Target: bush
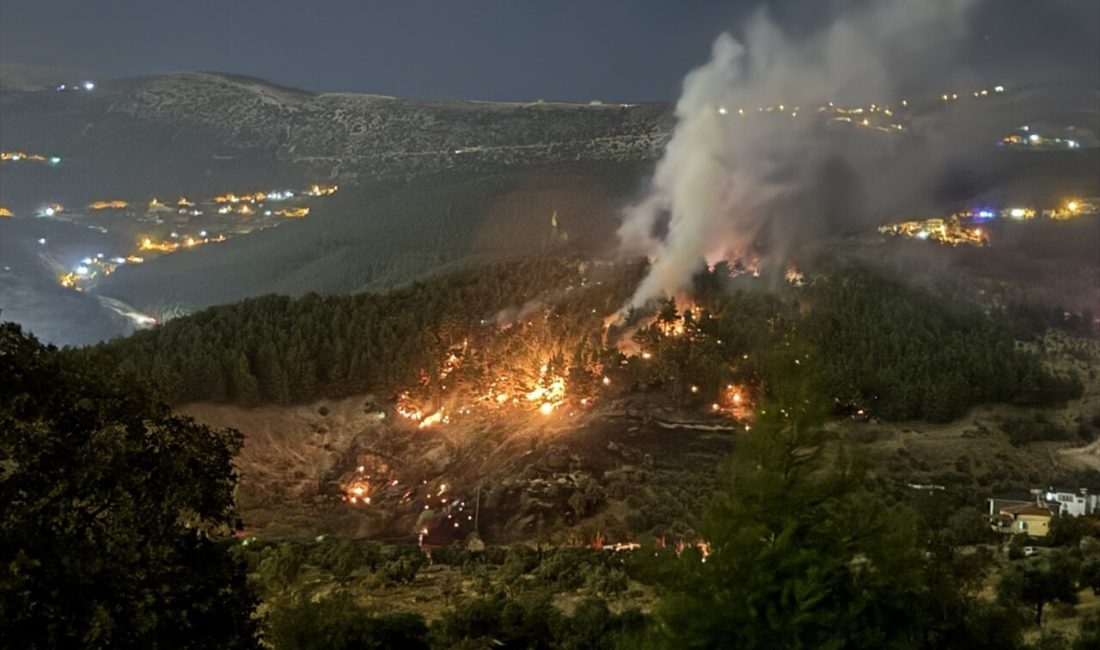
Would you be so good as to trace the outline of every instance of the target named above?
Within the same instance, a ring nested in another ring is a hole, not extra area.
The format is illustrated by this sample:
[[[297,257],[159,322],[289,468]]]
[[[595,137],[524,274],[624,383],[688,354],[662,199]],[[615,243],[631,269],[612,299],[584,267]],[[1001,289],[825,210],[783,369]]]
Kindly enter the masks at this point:
[[[600,565],[592,568],[585,578],[585,590],[595,595],[606,596],[625,592],[628,586],[628,580],[626,575],[621,569]]]
[[[299,545],[284,542],[275,547],[265,548],[259,566],[259,571],[261,579],[268,588],[275,591],[286,591],[296,583],[304,563],[305,555],[303,548]]]
[[[453,608],[432,626],[433,646],[447,648],[500,646],[514,648],[530,648],[547,647],[546,643],[551,636],[549,631],[552,619],[560,615],[545,601],[533,603],[527,607],[498,594],[491,597],[467,601]],[[478,640],[480,644],[469,643]]]
[[[1009,543],[1008,552],[1008,558],[1011,560],[1021,560],[1025,558],[1024,547],[1028,543],[1028,539],[1026,535],[1013,535]]]
[[[382,615],[371,613],[342,598],[328,598],[316,603],[306,601],[274,608],[269,618],[267,637],[274,647],[298,650],[380,650],[392,648],[407,648],[411,650],[429,649],[428,628],[420,615],[408,613]]]
[[[1048,420],[1040,414],[1036,414],[1032,419],[1018,418],[1004,421],[1001,425],[1002,430],[1009,435],[1009,442],[1014,446],[1019,447],[1031,442],[1042,441],[1067,441],[1076,439],[1074,433]]]
[[[1100,615],[1095,614],[1082,621],[1079,635],[1073,646],[1073,650],[1091,650],[1100,647]]]
[[[375,569],[380,561],[380,555],[376,545],[362,543],[347,539],[342,539],[322,544],[316,553],[319,557],[317,563],[331,573],[334,579],[341,584],[348,582],[356,572]]]
[[[612,614],[605,603],[598,599],[590,598],[580,602],[572,616],[564,616],[553,607],[547,597],[524,601],[509,599],[498,593],[492,597],[467,601],[453,608],[432,626],[432,638],[434,646],[442,648],[559,648],[569,650],[610,650],[617,647],[637,647],[628,641],[628,636],[644,629],[646,619],[639,613],[632,610],[619,615]]]
[[[574,589],[584,585],[588,574],[593,565],[605,561],[600,552],[583,549],[558,549],[547,554],[534,572],[537,579],[547,584],[552,585],[560,589]]]
[[[383,563],[376,573],[379,580],[384,584],[390,585],[399,583],[410,584],[414,581],[417,574],[426,561],[423,557],[419,557],[408,555],[403,555],[395,559]]]
[[[1077,547],[1083,538],[1096,536],[1097,530],[1088,518],[1084,517],[1064,516],[1055,517],[1051,524],[1050,538],[1052,545],[1061,546]]]
[[[947,526],[947,531],[949,535],[949,542],[954,545],[969,545],[982,543],[988,541],[995,533],[990,529],[989,518],[986,514],[973,507],[965,507],[954,512],[948,517]]]

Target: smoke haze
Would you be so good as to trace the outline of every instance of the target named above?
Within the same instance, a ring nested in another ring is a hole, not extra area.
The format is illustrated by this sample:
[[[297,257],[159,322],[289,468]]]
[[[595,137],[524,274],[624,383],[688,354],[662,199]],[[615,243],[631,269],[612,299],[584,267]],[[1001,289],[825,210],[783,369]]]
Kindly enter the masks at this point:
[[[888,0],[853,4],[823,21],[822,27],[794,39],[778,28],[763,10],[748,22],[740,39],[724,33],[714,43],[710,60],[686,76],[676,110],[677,125],[652,179],[647,197],[627,209],[619,234],[624,252],[649,255],[653,266],[633,297],[631,306],[685,289],[704,263],[725,260],[781,266],[801,243],[829,228],[855,222],[903,195],[914,196],[925,190],[931,178],[926,169],[943,156],[939,142],[927,143],[917,155],[897,156],[890,135],[837,134],[812,116],[830,101],[848,105],[893,101],[901,88],[928,87],[942,69],[954,70],[952,79],[961,78],[954,55],[967,34],[968,16],[979,0]]]

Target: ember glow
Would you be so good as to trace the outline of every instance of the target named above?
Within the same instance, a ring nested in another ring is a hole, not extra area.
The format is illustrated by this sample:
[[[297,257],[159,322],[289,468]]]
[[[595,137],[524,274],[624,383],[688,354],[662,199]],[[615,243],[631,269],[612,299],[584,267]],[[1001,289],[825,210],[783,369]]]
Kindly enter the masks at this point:
[[[350,482],[345,486],[343,500],[350,505],[369,505],[371,502],[370,490],[371,492],[370,477],[363,475],[361,472]]]
[[[420,428],[426,428],[441,423],[449,423],[449,417],[444,414],[444,408],[440,408],[439,410],[421,419],[417,426]]]
[[[726,414],[735,419],[742,421],[749,421],[753,418],[754,406],[748,395],[748,391],[746,387],[734,384],[727,384],[722,390],[715,410]]]
[[[465,370],[467,358],[480,352],[466,339],[460,344],[449,349],[438,368],[431,372],[422,373],[420,387],[402,392],[397,398],[395,409],[398,415],[417,424],[422,429],[449,424],[457,418],[509,409],[533,412],[548,416],[564,405],[569,398],[565,376],[553,370],[547,362],[540,362],[536,369],[527,370],[518,359],[499,365],[508,367],[510,371],[496,374],[486,382],[476,377],[476,370]],[[489,336],[502,336],[506,329]],[[416,397],[430,393],[435,397]],[[585,406],[591,402],[590,398],[586,398]],[[544,358],[549,355],[535,354]]]
[[[633,361],[664,365],[665,345],[694,345],[710,338],[705,325],[716,317],[688,296],[680,295],[669,305],[622,328],[621,314],[614,313],[604,316],[593,310],[594,320],[607,345],[620,353],[614,368],[589,360],[582,373],[592,378],[592,385],[571,385],[569,376],[578,369],[562,363],[561,340],[550,335],[544,324],[553,321],[554,310],[546,307],[526,312],[522,320],[510,322],[504,327],[469,331],[460,342],[443,348],[438,366],[421,371],[417,385],[400,392],[393,407],[397,415],[424,430],[435,429],[466,420],[525,414],[549,417],[559,413],[571,419],[620,389],[612,373]],[[700,408],[706,412],[746,422],[751,419],[753,404],[738,368],[731,366],[724,381],[735,380],[723,388],[698,377],[683,377],[685,393],[705,400]]]

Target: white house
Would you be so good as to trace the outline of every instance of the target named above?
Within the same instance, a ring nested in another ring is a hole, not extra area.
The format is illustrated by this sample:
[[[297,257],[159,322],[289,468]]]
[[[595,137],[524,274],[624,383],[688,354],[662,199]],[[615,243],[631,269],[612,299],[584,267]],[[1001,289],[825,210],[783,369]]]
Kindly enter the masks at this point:
[[[1059,515],[1079,516],[1092,515],[1097,511],[1098,499],[1097,495],[1089,495],[1087,489],[1083,488],[1076,492],[1059,490],[1052,487],[1047,489],[1043,494],[1043,500],[1052,506],[1057,504]]]

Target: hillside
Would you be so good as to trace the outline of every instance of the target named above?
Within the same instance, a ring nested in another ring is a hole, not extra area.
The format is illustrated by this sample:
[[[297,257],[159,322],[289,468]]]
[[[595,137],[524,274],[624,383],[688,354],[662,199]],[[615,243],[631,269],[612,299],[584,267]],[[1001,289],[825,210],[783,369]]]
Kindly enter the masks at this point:
[[[1054,366],[1013,343],[1029,329],[1003,314],[986,315],[971,306],[912,288],[859,266],[825,264],[803,284],[765,292],[768,283],[722,266],[700,275],[692,301],[664,302],[655,313],[637,313],[617,323],[615,314],[637,281],[642,266],[593,264],[569,259],[535,258],[453,272],[385,295],[266,297],[209,309],[113,343],[73,352],[95,365],[130,372],[186,412],[214,425],[239,427],[246,433],[241,504],[253,531],[284,535],[312,529],[385,538],[425,528],[441,543],[472,533],[468,502],[484,491],[477,533],[500,542],[542,533],[582,538],[598,530],[626,536],[692,533],[697,502],[712,486],[713,471],[736,438],[753,427],[754,413],[787,383],[800,384],[836,418],[862,422],[953,421],[976,405],[1003,404],[1026,411],[1076,403],[1066,421],[1033,435],[1067,441],[1090,433],[1087,411],[1095,407],[1095,376],[1088,376],[1088,402],[1076,402],[1086,390],[1079,365]]]
[[[316,217],[181,255],[167,256],[139,268],[123,269],[103,281],[96,290],[152,312],[170,306],[187,311],[268,293],[300,295],[306,292],[345,293],[386,290],[429,275],[471,263],[546,253],[567,253],[603,256],[612,254],[619,209],[639,183],[643,167],[635,164],[599,163],[570,163],[547,168],[529,167],[476,177],[444,175],[421,179],[396,187],[347,188],[331,200]]]
[[[360,183],[379,180],[401,180],[448,171],[482,173],[509,166],[541,165],[572,160],[638,161],[652,159],[658,152],[669,124],[667,109],[661,105],[599,106],[547,103],[425,102],[351,93],[313,93],[275,86],[259,80],[206,73],[183,73],[103,82],[90,92],[4,92],[0,97],[0,145],[5,150],[48,150],[66,161],[55,176],[37,182],[26,176],[5,185],[1,199],[15,208],[30,209],[48,196],[65,203],[82,203],[112,195],[169,196],[220,192],[241,185],[279,185],[303,180]],[[105,163],[113,173],[101,174]]]
[[[66,296],[64,302],[37,290],[88,257],[141,255],[133,245],[142,238],[164,239],[177,230],[196,236],[201,228],[233,238],[221,245],[154,259],[85,288],[124,304],[118,311],[166,316],[266,293],[343,292],[386,289],[463,263],[567,246],[577,250],[611,246],[619,208],[636,191],[663,143],[671,124],[667,106],[413,101],[362,94],[304,92],[246,78],[206,73],[185,73],[99,82],[92,90],[57,91],[50,86],[20,84],[16,69],[0,92],[0,150],[50,156],[44,163],[4,160],[0,204],[16,214],[15,222],[1,221],[9,269],[0,296],[7,317],[33,327],[57,343],[80,343],[125,333],[128,325],[87,330],[83,321],[61,319],[45,331],[40,325],[74,301],[107,322],[116,315],[86,296]],[[307,187],[327,182],[341,191],[311,207],[309,219],[237,224],[145,213],[144,206],[156,197],[212,197],[231,191]],[[32,217],[50,203],[65,207],[64,215],[47,229]],[[129,210],[97,213],[82,207],[104,198],[130,202]]]
[[[0,90],[0,148],[43,156],[43,162],[3,162],[0,204],[17,215],[0,221],[4,263],[0,305],[6,315],[62,345],[102,340],[182,314],[259,295],[383,291],[466,265],[536,254],[612,258],[623,207],[638,199],[673,124],[668,106],[410,101],[373,95],[305,92],[246,78],[203,72],[98,82],[93,90]],[[859,152],[878,167],[909,160],[921,168],[919,184],[910,170],[900,177],[857,183],[856,194],[871,197],[864,215],[844,215],[841,223],[807,220],[799,232],[815,243],[906,215],[945,211],[978,199],[1058,201],[1065,193],[1091,195],[1100,165],[1094,146],[1095,91],[1049,84],[980,99],[946,103],[927,98],[889,117],[876,113],[870,129],[835,121],[846,116],[827,112],[808,118],[822,122],[815,143]],[[223,194],[305,188],[330,182],[334,195],[309,200],[306,218],[222,215],[212,198]],[[1074,136],[1084,147],[1074,151],[1008,151],[992,146],[1004,133],[1035,119]],[[139,256],[145,263],[114,267],[82,285],[79,297],[40,290],[100,254],[106,259]],[[144,237],[169,243],[208,237],[220,243],[164,254],[137,248]],[[200,202],[196,209],[153,208],[153,199],[172,202],[175,196]],[[86,205],[107,199],[129,203],[124,209],[93,211]],[[64,207],[59,216],[34,218],[49,203]],[[881,120],[896,120],[903,129],[885,133]],[[755,118],[774,126],[775,114],[765,113]],[[56,319],[69,312],[90,317]]]

